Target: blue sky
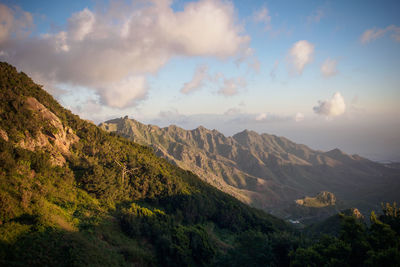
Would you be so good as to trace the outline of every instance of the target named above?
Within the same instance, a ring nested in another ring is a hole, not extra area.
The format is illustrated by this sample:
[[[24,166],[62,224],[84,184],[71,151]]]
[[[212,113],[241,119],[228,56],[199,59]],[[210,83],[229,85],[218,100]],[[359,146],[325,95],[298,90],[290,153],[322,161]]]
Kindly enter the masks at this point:
[[[230,135],[246,128],[287,137],[316,149],[328,150],[337,147],[349,153],[357,153],[375,160],[400,160],[400,15],[400,1],[228,1],[212,0],[190,1],[160,1],[0,1],[0,59],[15,65],[38,81],[64,105],[82,117],[97,122],[126,115],[146,123],[153,123],[162,126],[173,124],[189,129],[202,125]]]

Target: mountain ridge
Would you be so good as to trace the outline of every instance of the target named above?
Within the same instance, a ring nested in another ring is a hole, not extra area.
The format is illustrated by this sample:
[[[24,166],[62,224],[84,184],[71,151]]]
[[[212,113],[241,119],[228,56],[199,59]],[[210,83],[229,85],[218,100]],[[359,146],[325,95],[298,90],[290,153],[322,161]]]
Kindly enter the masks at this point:
[[[292,204],[296,199],[309,195],[315,195],[321,191],[328,191],[332,192],[351,207],[361,203],[366,207],[371,207],[372,203],[379,202],[384,194],[374,194],[370,192],[374,187],[383,188],[388,192],[385,196],[396,198],[395,192],[385,185],[390,181],[395,183],[395,187],[399,187],[399,173],[390,170],[383,165],[355,155],[349,155],[336,148],[326,152],[314,150],[303,144],[297,144],[286,138],[264,133],[260,134],[250,130],[244,130],[231,136],[226,136],[216,130],[209,130],[202,126],[190,130],[186,130],[175,125],[161,128],[157,126],[143,124],[126,116],[125,118],[113,119],[100,124],[99,127],[107,131],[114,132],[136,142],[153,147],[156,153],[183,168],[191,170],[207,182],[249,204],[262,209],[279,213],[288,205]]]

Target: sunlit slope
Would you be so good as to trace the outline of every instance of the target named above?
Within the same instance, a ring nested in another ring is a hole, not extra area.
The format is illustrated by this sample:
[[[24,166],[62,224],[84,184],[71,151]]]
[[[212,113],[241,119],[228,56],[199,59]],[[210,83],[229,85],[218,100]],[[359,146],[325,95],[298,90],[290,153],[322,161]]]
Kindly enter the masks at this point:
[[[290,230],[284,222],[259,210],[251,208],[225,193],[218,190],[204,182],[191,172],[182,169],[155,155],[152,150],[100,129],[93,124],[83,120],[61,106],[47,93],[27,76],[6,63],[0,63],[0,265],[11,266],[131,266],[161,265],[165,266],[213,264],[223,258],[227,251],[234,248],[234,240],[245,231],[256,231],[268,236]]]
[[[280,209],[285,205],[308,195],[315,195],[322,191],[328,191],[333,193],[349,207],[358,206],[369,208],[382,201],[400,200],[397,191],[400,187],[400,173],[397,169],[387,167],[356,155],[348,155],[337,149],[326,152],[313,150],[304,145],[297,144],[285,138],[246,130],[236,134],[231,137],[227,137],[215,130],[211,130],[201,127],[191,130],[185,130],[176,126],[161,128],[151,125],[146,125],[126,117],[108,121],[99,125],[101,128],[128,138],[142,144],[152,146],[156,153],[181,167],[192,171],[211,184],[247,203],[268,210]]]

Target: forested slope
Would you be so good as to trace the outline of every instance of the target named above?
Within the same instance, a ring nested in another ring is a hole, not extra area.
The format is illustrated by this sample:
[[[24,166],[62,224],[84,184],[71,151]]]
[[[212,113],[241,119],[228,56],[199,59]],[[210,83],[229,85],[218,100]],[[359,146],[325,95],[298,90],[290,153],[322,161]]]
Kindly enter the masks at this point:
[[[83,120],[62,107],[47,93],[23,73],[18,73],[15,68],[5,63],[0,63],[0,134],[0,239],[1,245],[0,262],[10,265],[105,265],[203,265],[215,262],[233,248],[234,239],[250,229],[269,236],[289,229],[284,222],[259,210],[253,209],[205,183],[192,173],[181,169],[156,156],[150,149],[103,131],[91,123]]]

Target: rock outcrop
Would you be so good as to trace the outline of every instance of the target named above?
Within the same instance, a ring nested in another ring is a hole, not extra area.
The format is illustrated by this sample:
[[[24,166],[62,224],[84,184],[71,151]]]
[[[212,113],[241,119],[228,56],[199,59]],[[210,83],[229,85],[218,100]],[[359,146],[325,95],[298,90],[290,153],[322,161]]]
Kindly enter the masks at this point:
[[[322,191],[314,197],[306,197],[302,199],[298,199],[294,202],[297,202],[295,203],[302,206],[319,208],[320,207],[332,206],[336,204],[336,198],[334,194],[330,192],[326,191]]]
[[[42,126],[38,132],[33,136],[27,132],[25,134],[25,138],[19,141],[17,145],[25,149],[33,151],[36,149],[44,149],[50,152],[52,156],[51,162],[56,165],[62,165],[66,163],[65,156],[70,156],[70,146],[75,142],[79,141],[79,137],[74,133],[72,129],[68,127],[64,127],[60,119],[43,105],[33,97],[28,97],[25,102],[26,107],[41,119],[39,120],[45,121],[44,126]]]

